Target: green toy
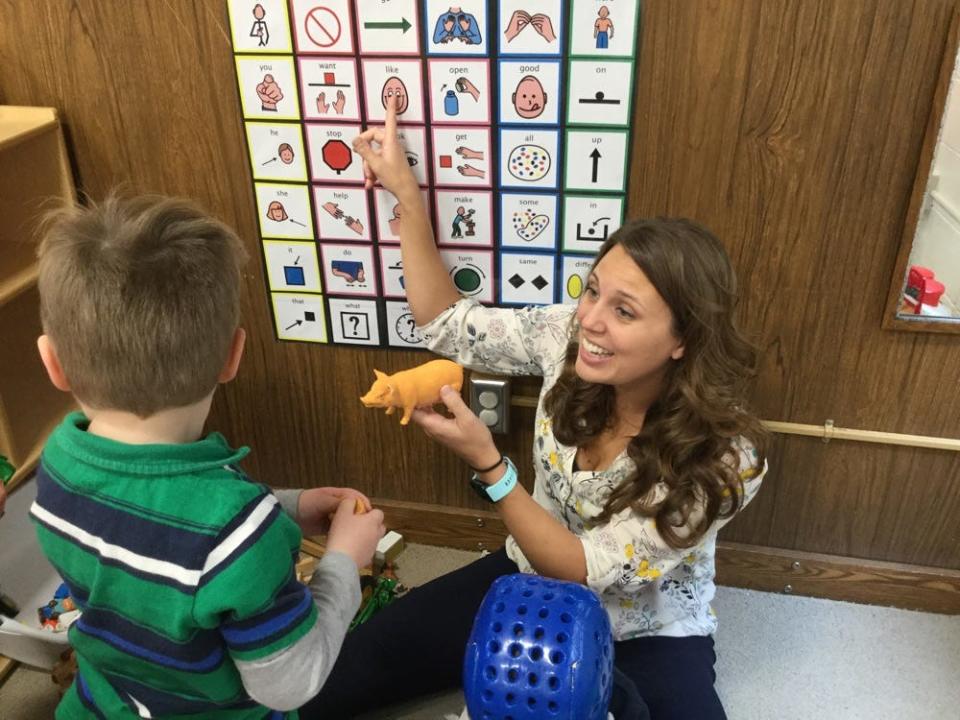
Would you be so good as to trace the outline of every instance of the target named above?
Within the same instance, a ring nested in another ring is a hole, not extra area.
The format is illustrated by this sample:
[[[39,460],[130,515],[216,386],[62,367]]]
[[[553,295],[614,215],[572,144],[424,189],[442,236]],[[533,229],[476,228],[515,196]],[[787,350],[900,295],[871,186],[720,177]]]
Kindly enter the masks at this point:
[[[397,595],[398,580],[381,575],[377,578],[371,595],[361,607],[348,628],[352,630],[369,619],[378,611],[392,602]]]
[[[0,480],[4,486],[6,485],[15,473],[15,467],[9,462],[5,456],[0,455]]]

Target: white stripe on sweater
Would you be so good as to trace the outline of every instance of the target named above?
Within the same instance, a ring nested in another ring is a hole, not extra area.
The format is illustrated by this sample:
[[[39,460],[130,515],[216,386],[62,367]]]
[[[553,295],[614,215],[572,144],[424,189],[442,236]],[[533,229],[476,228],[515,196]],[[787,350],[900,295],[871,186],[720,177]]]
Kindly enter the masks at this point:
[[[249,515],[244,522],[235,529],[215,548],[209,554],[203,568],[201,575],[211,572],[215,568],[225,560],[257,530],[270,513],[273,508],[278,502],[277,498],[271,494],[265,496]]]
[[[120,562],[134,570],[168,578],[187,586],[196,586],[201,576],[200,571],[189,569],[171,562],[150,558],[109,542],[53,514],[34,501],[30,512],[40,521],[56,529],[81,544],[95,551],[102,557]]]

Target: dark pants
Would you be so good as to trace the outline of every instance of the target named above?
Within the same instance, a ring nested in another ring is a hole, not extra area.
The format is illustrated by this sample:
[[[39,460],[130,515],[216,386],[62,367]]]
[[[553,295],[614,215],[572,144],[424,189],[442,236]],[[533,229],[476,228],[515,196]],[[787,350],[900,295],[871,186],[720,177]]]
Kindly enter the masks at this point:
[[[322,691],[299,711],[302,720],[350,718],[369,710],[461,685],[464,652],[478,608],[494,579],[519,570],[502,549],[411,591],[347,635],[341,654]],[[651,637],[619,642],[615,645],[615,665],[622,675],[630,679],[648,707],[652,720],[722,720],[726,716],[714,689],[714,654],[712,637]],[[628,690],[616,683],[610,710],[618,719],[629,720],[625,708],[632,707]]]

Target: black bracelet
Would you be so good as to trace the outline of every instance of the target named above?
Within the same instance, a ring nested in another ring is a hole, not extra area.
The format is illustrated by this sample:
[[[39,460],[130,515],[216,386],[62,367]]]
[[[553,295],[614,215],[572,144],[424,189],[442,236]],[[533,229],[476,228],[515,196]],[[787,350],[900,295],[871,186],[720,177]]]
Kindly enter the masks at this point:
[[[477,475],[482,474],[493,470],[503,463],[505,457],[501,454],[498,460],[492,465],[488,467],[483,469],[479,469],[469,466]]]

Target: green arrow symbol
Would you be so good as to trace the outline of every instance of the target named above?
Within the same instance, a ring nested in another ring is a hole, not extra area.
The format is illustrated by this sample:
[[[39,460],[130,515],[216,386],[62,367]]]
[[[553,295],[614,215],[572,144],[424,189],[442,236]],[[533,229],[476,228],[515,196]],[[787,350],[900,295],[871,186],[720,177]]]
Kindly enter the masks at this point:
[[[364,22],[364,28],[369,29],[402,29],[403,33],[405,33],[413,26],[404,17],[398,22]]]

